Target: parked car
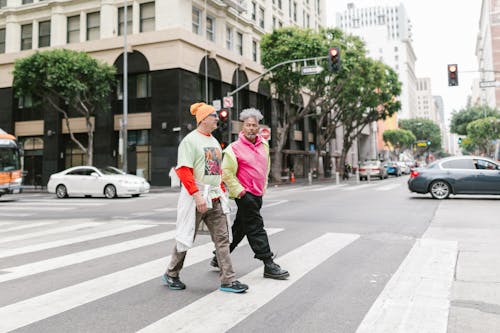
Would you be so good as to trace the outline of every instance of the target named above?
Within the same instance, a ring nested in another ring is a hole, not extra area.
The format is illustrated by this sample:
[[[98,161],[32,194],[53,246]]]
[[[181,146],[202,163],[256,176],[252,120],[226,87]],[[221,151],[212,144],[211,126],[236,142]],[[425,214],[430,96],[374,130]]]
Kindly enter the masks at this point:
[[[114,167],[98,168],[91,166],[76,166],[51,175],[47,185],[48,193],[55,193],[58,198],[65,198],[69,196],[103,196],[107,198],[114,198],[120,196],[128,196],[137,197],[141,194],[148,193],[151,185],[143,178],[134,175],[128,174]]]
[[[410,174],[410,167],[407,163],[402,161],[398,161],[397,164],[399,165],[401,172],[401,173],[405,175]]]
[[[401,176],[402,172],[399,164],[395,161],[391,161],[384,164],[385,169],[386,168],[388,176],[389,175],[393,175],[397,177]]]
[[[444,199],[448,198],[450,194],[500,194],[500,163],[487,158],[472,156],[462,156],[458,157],[451,157],[438,160],[430,164],[426,167],[421,167],[413,169],[408,180],[409,191],[423,194],[430,193],[433,198],[438,199]]]
[[[368,175],[370,178],[377,177],[381,179],[387,178],[388,177],[386,168],[385,168],[379,160],[369,160],[361,163],[359,169],[359,174],[360,180],[368,179]]]

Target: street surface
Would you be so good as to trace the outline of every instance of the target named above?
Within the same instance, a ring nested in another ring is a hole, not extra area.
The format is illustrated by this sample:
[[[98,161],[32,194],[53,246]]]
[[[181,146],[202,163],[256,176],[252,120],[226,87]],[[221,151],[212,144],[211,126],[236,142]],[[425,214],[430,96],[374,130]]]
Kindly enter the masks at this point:
[[[271,187],[264,198],[263,214],[272,249],[277,255],[275,261],[291,273],[290,279],[281,281],[262,278],[263,265],[255,259],[247,243],[242,244],[231,254],[238,279],[251,287],[245,295],[219,292],[218,272],[209,267],[213,246],[207,232],[201,232],[193,248],[189,251],[181,277],[188,287],[183,291],[173,291],[162,285],[161,279],[174,244],[177,191],[169,190],[152,193],[136,198],[80,198],[58,199],[44,192],[0,197],[0,332],[245,332],[357,332],[361,333],[416,332],[500,332],[500,221],[500,197],[483,197],[464,196],[441,201],[408,192],[405,176],[368,182],[324,183]]]

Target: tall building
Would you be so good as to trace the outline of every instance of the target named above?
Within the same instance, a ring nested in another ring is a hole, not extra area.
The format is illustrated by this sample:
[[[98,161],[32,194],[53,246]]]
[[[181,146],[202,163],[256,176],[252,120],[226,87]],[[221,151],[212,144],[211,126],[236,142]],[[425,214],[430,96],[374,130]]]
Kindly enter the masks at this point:
[[[360,37],[365,41],[368,53],[371,58],[381,61],[388,65],[396,71],[402,84],[402,92],[400,98],[402,109],[398,114],[398,118],[414,118],[416,111],[416,87],[417,79],[415,73],[415,65],[416,57],[412,45],[412,39],[411,24],[403,4],[395,5],[376,5],[368,7],[358,8],[353,3],[349,3],[346,10],[337,13],[336,24],[341,29],[346,32]]]
[[[24,162],[28,184],[46,184],[50,174],[70,166],[85,163],[85,156],[72,142],[60,116],[54,112],[45,112],[28,98],[15,99],[12,87],[12,72],[15,60],[29,55],[38,50],[64,48],[86,52],[98,59],[116,67],[118,79],[122,79],[125,46],[128,54],[128,170],[145,176],[153,185],[169,185],[169,169],[176,165],[178,143],[195,125],[188,111],[191,103],[203,100],[211,103],[237,88],[257,78],[264,70],[260,62],[260,40],[264,33],[271,32],[273,28],[292,25],[317,29],[325,25],[325,0],[105,0],[0,0],[0,127],[15,134],[23,145],[25,153]],[[123,117],[123,92],[120,84],[111,98],[112,113],[95,115],[95,131],[94,160],[96,165],[121,165],[120,147],[120,124]],[[262,110],[267,122],[271,123],[272,98],[270,89],[257,79],[234,96],[233,120],[243,107],[254,106]],[[290,143],[299,154],[308,155],[310,137],[302,123]],[[86,130],[75,114],[71,121],[71,127],[84,142]],[[233,134],[237,132],[239,123],[234,121]],[[124,44],[125,25],[127,32],[127,45]]]
[[[434,99],[432,95],[431,84],[431,78],[417,78],[417,107],[415,115],[415,118],[423,118],[431,120],[438,124],[438,116],[436,111]]]

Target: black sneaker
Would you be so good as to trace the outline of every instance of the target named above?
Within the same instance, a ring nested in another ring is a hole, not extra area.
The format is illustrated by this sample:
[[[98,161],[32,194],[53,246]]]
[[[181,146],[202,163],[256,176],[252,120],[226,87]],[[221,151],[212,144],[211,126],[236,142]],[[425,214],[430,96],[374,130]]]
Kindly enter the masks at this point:
[[[245,292],[248,288],[248,285],[240,283],[240,282],[236,280],[228,284],[221,284],[220,289],[222,291],[230,292],[239,293]]]
[[[283,269],[277,264],[272,261],[270,262],[265,264],[264,267],[264,272],[263,276],[266,278],[269,278],[281,280],[287,279],[290,275],[289,272]]]
[[[215,268],[219,268],[217,258],[215,255],[210,262],[210,266],[214,267]]]
[[[167,285],[169,289],[174,290],[182,290],[186,288],[186,285],[182,282],[180,281],[179,277],[172,277],[166,274],[164,274],[162,278],[163,281],[165,285]]]

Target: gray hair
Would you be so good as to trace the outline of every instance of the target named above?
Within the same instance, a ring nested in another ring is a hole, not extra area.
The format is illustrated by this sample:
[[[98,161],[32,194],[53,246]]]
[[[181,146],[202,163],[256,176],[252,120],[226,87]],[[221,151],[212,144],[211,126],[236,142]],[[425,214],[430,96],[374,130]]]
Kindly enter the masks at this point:
[[[252,108],[248,108],[241,111],[239,118],[242,121],[248,120],[246,119],[254,117],[258,122],[263,119],[263,115],[262,114],[258,109]]]

